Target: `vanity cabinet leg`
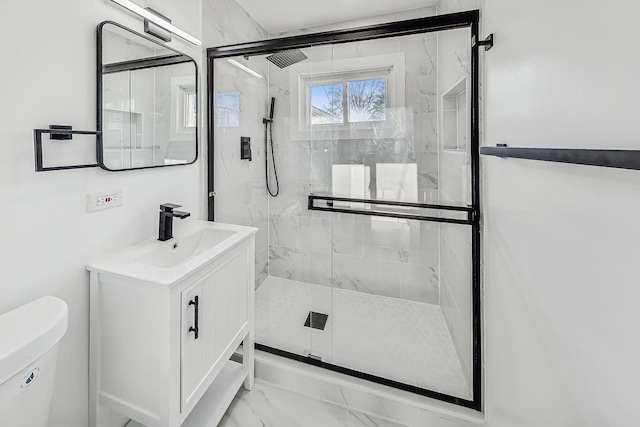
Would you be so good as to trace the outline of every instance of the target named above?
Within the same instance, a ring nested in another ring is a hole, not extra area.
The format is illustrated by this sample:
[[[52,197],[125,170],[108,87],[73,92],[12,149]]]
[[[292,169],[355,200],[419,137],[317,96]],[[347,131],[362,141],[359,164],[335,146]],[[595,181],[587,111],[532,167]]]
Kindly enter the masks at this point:
[[[254,355],[255,351],[254,334],[253,330],[251,330],[244,339],[243,344],[243,368],[247,375],[244,384],[244,388],[247,390],[251,390],[253,386],[254,382]]]

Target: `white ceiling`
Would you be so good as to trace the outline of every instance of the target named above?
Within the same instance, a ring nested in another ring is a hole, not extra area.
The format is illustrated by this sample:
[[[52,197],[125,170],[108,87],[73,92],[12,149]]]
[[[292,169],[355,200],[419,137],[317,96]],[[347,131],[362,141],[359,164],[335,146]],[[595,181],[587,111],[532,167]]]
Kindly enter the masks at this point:
[[[436,4],[438,0],[236,0],[267,32],[271,34],[358,19],[432,6]]]

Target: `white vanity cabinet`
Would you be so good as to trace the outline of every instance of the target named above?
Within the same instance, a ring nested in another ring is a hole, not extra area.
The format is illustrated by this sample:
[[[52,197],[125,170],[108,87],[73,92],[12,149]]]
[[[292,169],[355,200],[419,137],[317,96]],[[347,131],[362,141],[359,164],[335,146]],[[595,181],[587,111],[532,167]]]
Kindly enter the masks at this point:
[[[129,418],[146,427],[215,427],[240,387],[251,388],[253,383],[254,228],[196,221],[185,233],[194,232],[184,239],[164,242],[150,241],[123,251],[115,256],[90,265],[90,421],[92,426],[101,427],[121,426]],[[208,229],[222,228],[236,232],[218,242],[211,239],[212,234],[199,236],[198,227]],[[229,360],[243,341],[243,364]],[[177,253],[185,246],[190,253]],[[176,252],[175,260],[170,258]]]
[[[214,270],[181,292],[182,315],[181,348],[181,407],[191,407],[199,398],[199,391],[208,378],[217,361],[224,355],[230,344],[235,342],[248,325],[248,282],[254,283],[249,278],[247,267],[247,257],[245,253],[239,253],[227,260],[225,264]],[[196,339],[196,319],[198,319],[197,326],[198,337]],[[196,318],[196,306],[198,313]]]

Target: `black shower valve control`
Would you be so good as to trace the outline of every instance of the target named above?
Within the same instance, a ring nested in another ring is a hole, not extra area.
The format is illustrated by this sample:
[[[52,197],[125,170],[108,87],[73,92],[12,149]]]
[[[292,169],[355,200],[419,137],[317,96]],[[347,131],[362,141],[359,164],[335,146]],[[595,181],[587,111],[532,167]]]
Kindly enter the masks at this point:
[[[241,159],[243,160],[247,160],[251,161],[252,159],[252,154],[250,141],[250,137],[242,137],[240,138],[241,142]]]

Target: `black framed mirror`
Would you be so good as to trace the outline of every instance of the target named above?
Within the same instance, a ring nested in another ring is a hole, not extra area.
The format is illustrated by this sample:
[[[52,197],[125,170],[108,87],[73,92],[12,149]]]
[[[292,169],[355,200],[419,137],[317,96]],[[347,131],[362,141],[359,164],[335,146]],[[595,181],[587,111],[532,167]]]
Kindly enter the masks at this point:
[[[198,134],[198,75],[197,64],[193,58],[114,22],[106,21],[99,24],[97,38],[97,129],[102,134],[98,137],[97,154],[99,167],[111,171],[117,171],[189,164],[194,163],[197,158]]]

